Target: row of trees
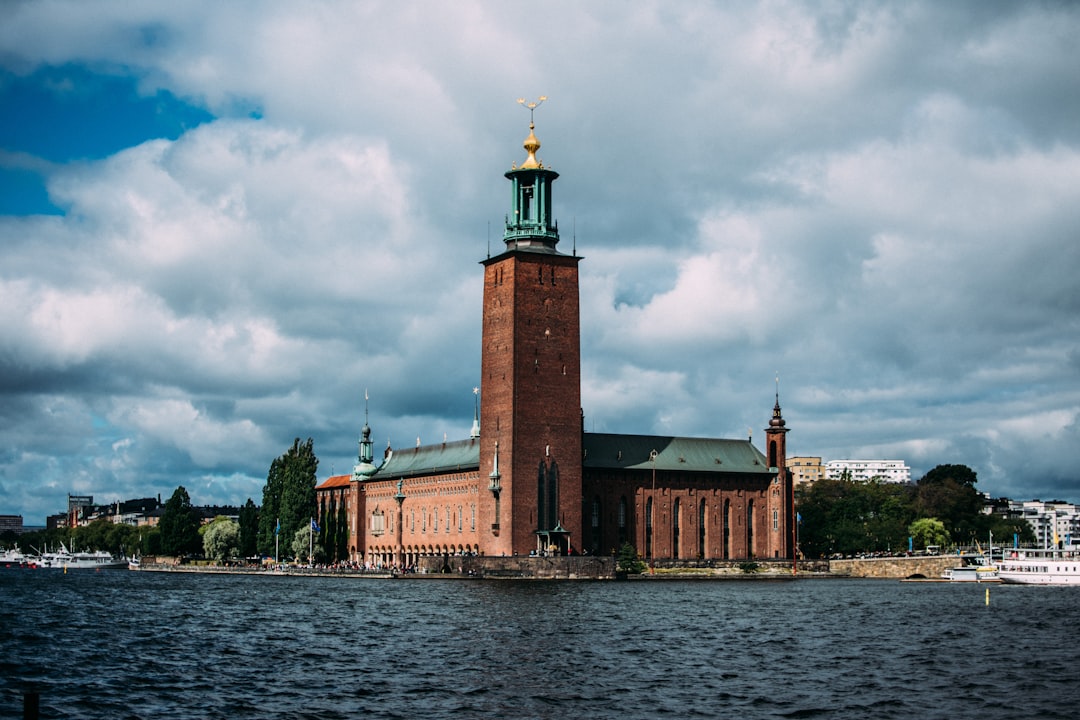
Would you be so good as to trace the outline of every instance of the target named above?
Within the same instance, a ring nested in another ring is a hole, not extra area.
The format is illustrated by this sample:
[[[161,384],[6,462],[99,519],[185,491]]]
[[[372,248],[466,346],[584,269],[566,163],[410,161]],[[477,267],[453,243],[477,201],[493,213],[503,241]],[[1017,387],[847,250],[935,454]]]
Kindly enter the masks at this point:
[[[1015,533],[1024,542],[1034,542],[1034,537],[1029,524],[1020,519],[1009,519],[983,513],[984,500],[976,488],[977,476],[972,469],[964,465],[938,465],[913,485],[878,482],[861,483],[847,479],[818,481],[797,493],[796,507],[801,520],[799,524],[799,548],[806,557],[821,557],[838,553],[847,555],[868,552],[904,552],[911,545],[918,550],[930,545],[951,546],[970,545],[987,540],[990,534],[1004,542],[1011,542]]]
[[[317,463],[312,438],[303,443],[297,438],[289,450],[272,462],[263,491],[261,511],[249,497],[236,520],[220,516],[205,526],[185,487],[179,486],[165,505],[157,528],[138,528],[100,520],[78,528],[26,534],[18,540],[27,548],[55,547],[62,541],[70,547],[101,549],[124,555],[203,556],[217,560],[263,556],[334,562],[347,559],[349,525],[344,504],[323,507],[322,528],[314,529],[312,520],[318,517],[315,494]],[[795,504],[799,515],[799,548],[807,558],[868,552],[904,552],[911,545],[918,549],[931,545],[969,545],[986,540],[990,534],[1005,543],[1017,535],[1023,543],[1036,540],[1027,522],[983,513],[983,499],[976,489],[977,474],[965,465],[938,465],[913,485],[874,482],[858,483],[846,478],[820,481],[798,491]]]

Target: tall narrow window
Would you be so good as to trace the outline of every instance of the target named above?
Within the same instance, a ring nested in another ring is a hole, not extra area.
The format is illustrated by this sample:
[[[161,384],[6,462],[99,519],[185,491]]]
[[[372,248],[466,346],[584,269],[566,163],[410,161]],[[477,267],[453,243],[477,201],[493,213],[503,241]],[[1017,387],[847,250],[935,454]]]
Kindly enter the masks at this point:
[[[558,497],[559,485],[559,472],[558,463],[552,462],[551,466],[548,470],[548,508],[547,529],[553,529],[559,525],[558,510],[559,501]]]
[[[706,502],[703,498],[699,503],[698,524],[698,557],[703,559],[706,555],[706,520],[707,516],[706,509]]]
[[[595,496],[592,503],[591,524],[591,552],[595,555],[600,551],[601,535],[601,528],[600,524],[601,512],[600,496]]]
[[[730,500],[725,499],[723,504],[722,521],[722,531],[723,535],[722,544],[722,555],[723,559],[731,559],[731,530],[730,519],[731,515]]]
[[[645,526],[645,541],[646,557],[653,558],[653,498],[649,497],[646,502]]]
[[[672,525],[672,557],[676,559],[680,558],[680,511],[681,505],[680,501],[677,497],[673,502]]]
[[[547,474],[545,464],[541,461],[538,466],[537,487],[537,529],[542,531],[549,529],[546,525],[547,495]]]
[[[754,547],[754,502],[751,498],[747,504],[746,530],[747,546],[747,557],[752,558],[755,556]]]
[[[624,495],[619,500],[617,520],[618,532],[618,542],[620,547],[627,542],[628,535],[627,528],[627,501]]]

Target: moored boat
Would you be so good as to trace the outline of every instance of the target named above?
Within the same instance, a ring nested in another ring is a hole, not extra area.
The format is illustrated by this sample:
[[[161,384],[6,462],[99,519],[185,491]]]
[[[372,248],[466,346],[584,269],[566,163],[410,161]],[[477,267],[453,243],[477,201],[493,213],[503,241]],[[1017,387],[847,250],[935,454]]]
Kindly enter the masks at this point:
[[[1053,549],[1011,548],[1004,551],[999,570],[999,576],[1004,583],[1038,585],[1080,585],[1080,551],[1073,550]]]
[[[39,566],[43,568],[82,569],[123,569],[129,567],[126,558],[117,559],[109,553],[104,551],[84,552],[71,552],[65,546],[61,545],[61,551],[42,553],[39,559]]]
[[[947,569],[942,574],[943,579],[956,582],[1001,582],[998,572],[998,567],[991,565],[965,565]]]
[[[17,567],[36,567],[38,562],[36,557],[26,555],[20,551],[17,545],[15,548],[7,549],[0,552],[0,567],[6,568]]]

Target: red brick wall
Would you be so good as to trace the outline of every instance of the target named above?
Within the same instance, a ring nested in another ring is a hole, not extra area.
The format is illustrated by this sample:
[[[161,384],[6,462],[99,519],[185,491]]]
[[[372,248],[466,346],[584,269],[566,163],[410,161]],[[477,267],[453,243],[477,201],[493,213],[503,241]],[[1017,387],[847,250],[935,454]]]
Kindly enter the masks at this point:
[[[646,554],[646,510],[648,497],[654,497],[652,550],[655,558],[697,559],[700,551],[700,503],[704,499],[706,516],[704,558],[709,559],[724,559],[723,513],[726,500],[730,509],[730,538],[727,558],[746,559],[752,556],[748,543],[747,523],[751,499],[754,513],[754,558],[765,559],[773,557],[770,541],[772,522],[769,504],[770,479],[762,477],[737,477],[703,474],[657,472],[655,495],[652,486],[651,471],[590,471],[586,473],[583,489],[584,548],[607,555],[619,547],[618,509],[621,496],[627,499],[627,539],[644,558]],[[594,498],[600,501],[600,542],[597,548],[592,547],[592,505]],[[679,548],[675,549],[674,514],[677,499],[679,507]]]
[[[580,327],[577,257],[523,252],[509,253],[486,263],[481,372],[481,478],[490,473],[496,439],[498,443],[502,490],[498,536],[490,530],[495,518],[494,497],[485,487],[480,503],[482,526],[480,545],[487,554],[525,554],[536,548],[537,510],[537,479],[540,462],[559,464],[559,519],[575,547],[581,547],[581,466]]]

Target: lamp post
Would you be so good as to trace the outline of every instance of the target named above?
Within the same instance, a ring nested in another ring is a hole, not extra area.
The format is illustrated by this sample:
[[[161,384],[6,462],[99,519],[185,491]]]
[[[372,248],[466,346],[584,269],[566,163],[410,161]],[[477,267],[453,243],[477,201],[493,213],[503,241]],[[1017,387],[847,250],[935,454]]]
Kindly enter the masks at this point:
[[[403,503],[406,497],[403,491],[403,480],[399,478],[397,485],[397,492],[394,497],[397,503],[397,528],[396,526],[397,566],[403,570],[405,566],[403,554]]]

